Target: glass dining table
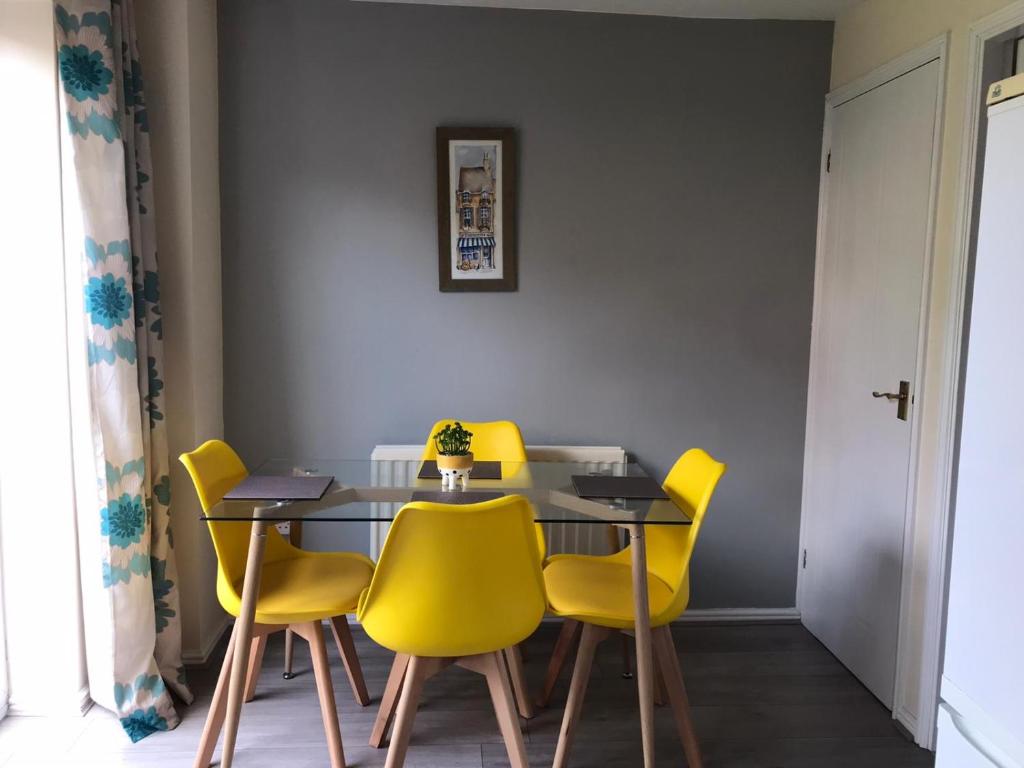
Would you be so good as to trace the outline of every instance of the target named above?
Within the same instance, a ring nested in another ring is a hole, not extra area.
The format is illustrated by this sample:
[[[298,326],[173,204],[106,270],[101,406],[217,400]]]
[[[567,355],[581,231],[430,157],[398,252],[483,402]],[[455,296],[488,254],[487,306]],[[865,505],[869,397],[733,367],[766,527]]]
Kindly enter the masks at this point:
[[[576,494],[572,480],[574,475],[608,474],[643,477],[647,475],[637,463],[616,464],[612,470],[594,472],[593,465],[568,462],[501,462],[499,479],[470,478],[463,488],[443,491],[440,479],[417,479],[416,472],[395,474],[380,471],[379,462],[368,460],[308,459],[271,459],[252,472],[254,476],[333,476],[333,480],[321,498],[313,500],[271,499],[224,500],[201,516],[203,521],[234,521],[252,524],[239,614],[233,628],[234,653],[230,674],[221,766],[231,768],[239,723],[268,527],[285,522],[292,524],[292,542],[298,543],[299,530],[310,524],[388,526],[404,503],[421,500],[448,503],[470,503],[513,494],[525,496],[534,506],[536,522],[587,526],[610,526],[627,531],[630,544],[635,622],[636,660],[644,767],[654,766],[654,692],[652,644],[648,595],[645,528],[650,525],[690,525],[688,514],[669,499],[583,498]]]

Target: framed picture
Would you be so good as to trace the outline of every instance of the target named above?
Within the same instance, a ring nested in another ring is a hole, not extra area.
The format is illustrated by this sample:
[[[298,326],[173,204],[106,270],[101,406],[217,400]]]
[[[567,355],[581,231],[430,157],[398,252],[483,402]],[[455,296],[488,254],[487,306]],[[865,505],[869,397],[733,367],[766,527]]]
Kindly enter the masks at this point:
[[[439,285],[440,291],[515,291],[517,287],[517,263],[515,245],[516,184],[517,150],[514,128],[465,128],[439,127],[436,134],[438,201]]]

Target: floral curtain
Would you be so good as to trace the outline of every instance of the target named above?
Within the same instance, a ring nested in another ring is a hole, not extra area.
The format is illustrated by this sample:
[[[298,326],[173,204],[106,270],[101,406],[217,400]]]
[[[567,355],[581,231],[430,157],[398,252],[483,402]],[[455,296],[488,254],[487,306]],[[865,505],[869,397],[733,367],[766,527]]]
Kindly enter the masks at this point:
[[[192,699],[182,667],[177,578],[169,511],[170,491],[166,426],[164,421],[162,328],[152,194],[149,128],[135,36],[132,0],[59,0],[54,4],[61,109],[65,125],[65,224],[72,237],[68,271],[80,268],[85,354],[88,424],[95,482],[77,499],[87,659],[91,697],[116,713],[132,741],[179,724],[170,690],[188,704]]]

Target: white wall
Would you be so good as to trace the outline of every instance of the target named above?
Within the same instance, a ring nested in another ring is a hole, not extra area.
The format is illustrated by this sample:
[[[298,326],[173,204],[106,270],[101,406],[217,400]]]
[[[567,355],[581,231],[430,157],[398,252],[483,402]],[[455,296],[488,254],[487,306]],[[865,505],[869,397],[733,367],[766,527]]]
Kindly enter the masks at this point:
[[[80,714],[88,703],[79,600],[80,596],[72,467],[61,210],[59,144],[62,125],[57,106],[52,4],[50,0],[0,0],[0,82],[4,83],[6,110],[0,124],[0,227],[4,240],[3,299],[0,303],[0,345],[4,358],[0,387],[0,515],[6,637],[8,647],[11,712],[25,714]]]
[[[187,662],[203,661],[225,626],[226,617],[215,599],[215,558],[205,527],[199,520],[200,509],[191,482],[176,457],[205,440],[223,435],[218,109],[217,29],[216,0],[137,0],[136,9],[139,48],[150,115],[158,248],[164,317],[168,432],[172,464],[172,510],[180,585],[184,657]]]

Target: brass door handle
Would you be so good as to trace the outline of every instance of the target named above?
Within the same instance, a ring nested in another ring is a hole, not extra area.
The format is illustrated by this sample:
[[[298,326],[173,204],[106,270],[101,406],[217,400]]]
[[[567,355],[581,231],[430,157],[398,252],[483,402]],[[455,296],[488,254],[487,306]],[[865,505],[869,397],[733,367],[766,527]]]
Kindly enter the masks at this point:
[[[871,395],[875,398],[885,398],[890,401],[902,401],[907,399],[908,395],[907,393],[897,393],[873,391]]]
[[[910,385],[909,381],[901,380],[899,383],[899,389],[898,393],[873,391],[872,396],[877,399],[885,398],[888,402],[898,402],[897,413],[897,418],[906,422],[908,418],[909,405],[912,401],[910,393]]]

